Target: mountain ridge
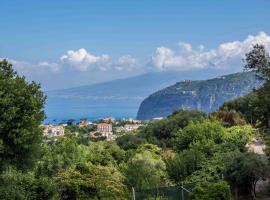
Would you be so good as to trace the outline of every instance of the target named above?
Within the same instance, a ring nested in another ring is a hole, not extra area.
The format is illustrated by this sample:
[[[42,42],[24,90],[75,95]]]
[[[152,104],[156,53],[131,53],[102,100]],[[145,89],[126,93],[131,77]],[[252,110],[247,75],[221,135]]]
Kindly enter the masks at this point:
[[[262,83],[262,81],[257,80],[253,72],[241,72],[222,76],[206,80],[198,80],[194,81],[190,80],[182,81],[153,93],[144,99],[139,108],[137,115],[137,119],[144,120],[148,120],[157,117],[166,117],[174,111],[178,109],[186,109],[190,110],[194,109],[202,111],[208,113],[214,111],[226,101],[242,96],[246,94],[254,89],[259,87]]]

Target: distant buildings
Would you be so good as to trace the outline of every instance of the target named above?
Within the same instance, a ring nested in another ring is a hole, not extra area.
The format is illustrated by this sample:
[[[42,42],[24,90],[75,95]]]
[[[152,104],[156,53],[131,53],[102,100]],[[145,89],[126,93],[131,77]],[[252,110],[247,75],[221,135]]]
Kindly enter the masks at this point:
[[[77,125],[79,126],[77,127],[87,127],[93,124],[92,122],[85,120],[80,121]]]
[[[95,124],[97,125],[97,132],[99,132],[103,135],[102,136],[109,138],[108,137],[112,136],[113,132],[112,128],[112,124],[104,123]]]
[[[65,131],[64,129],[64,125],[43,125],[41,126],[43,129],[43,134],[45,137],[50,138],[64,136]]]
[[[125,124],[124,127],[124,131],[127,132],[133,131],[138,129],[141,125],[139,124]]]
[[[102,122],[106,123],[111,124],[116,122],[116,119],[111,117],[109,118],[104,118],[103,117]]]
[[[159,121],[164,119],[164,117],[156,117],[151,119],[153,120],[151,121]]]

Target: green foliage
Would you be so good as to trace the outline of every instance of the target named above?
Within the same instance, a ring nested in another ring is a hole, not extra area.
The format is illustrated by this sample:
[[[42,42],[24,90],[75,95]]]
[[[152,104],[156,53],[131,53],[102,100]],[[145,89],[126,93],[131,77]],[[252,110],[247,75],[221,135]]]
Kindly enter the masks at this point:
[[[256,44],[255,44],[250,52],[247,53],[245,59],[245,64],[244,68],[247,70],[255,70],[258,77],[265,80],[269,81],[270,79],[270,58],[269,54],[266,49],[264,45]]]
[[[247,125],[243,126],[234,126],[227,129],[226,134],[224,134],[224,143],[223,147],[230,148],[231,148],[232,150],[237,149],[242,152],[246,150],[245,145],[252,141],[251,140],[254,136],[254,130],[250,125]]]
[[[233,110],[223,109],[220,110],[212,114],[215,118],[221,121],[225,127],[229,127],[239,125],[243,125],[245,124],[245,120],[240,116],[240,114]]]
[[[40,175],[54,176],[56,174],[60,171],[68,168],[68,167],[76,165],[78,163],[82,162],[86,162],[89,155],[89,153],[86,148],[85,146],[79,145],[76,143],[74,138],[64,137],[62,137],[54,143],[50,145],[46,144],[44,144],[42,149],[43,153],[36,167],[37,174]]]
[[[221,182],[212,183],[206,182],[198,183],[192,191],[191,196],[190,194],[191,200],[229,200],[231,199],[231,195],[230,188],[227,182],[223,181],[219,181]]]
[[[172,180],[176,183],[179,184],[183,181],[194,172],[200,169],[201,167],[202,162],[205,161],[205,156],[199,151],[191,149],[192,150],[185,150],[180,153],[179,153],[172,157],[170,157],[165,160],[166,162],[166,166],[167,172],[171,180]]]
[[[233,185],[240,190],[240,193],[248,194],[252,194],[255,195],[255,190],[256,184],[259,179],[267,177],[269,174],[269,168],[268,163],[255,154],[254,153],[246,152],[247,153],[242,153],[236,154],[233,156],[227,159],[225,163],[226,167],[225,174],[225,178]]]
[[[239,113],[240,113],[240,115],[244,117],[245,121],[247,121],[247,122],[255,125],[259,119],[260,117],[260,113],[257,106],[259,101],[257,93],[254,91],[245,96],[237,98],[237,99],[226,102],[221,106],[220,110],[234,110]]]
[[[195,123],[191,123],[183,129],[178,131],[175,135],[174,142],[174,148],[178,151],[180,151],[188,148],[191,146],[196,146],[207,153],[211,154],[211,143],[214,144],[219,144],[223,142],[223,135],[225,134],[225,130],[221,123],[217,121],[207,119],[200,122]],[[210,147],[209,148],[206,146],[210,145]]]
[[[179,129],[183,128],[188,125],[191,121],[195,122],[201,120],[205,115],[204,113],[197,111],[180,110],[175,112],[166,119],[165,119],[158,121],[149,123],[148,125],[142,128],[141,133],[141,137],[145,138],[151,143],[157,144],[160,146],[170,146],[170,140]]]
[[[106,142],[102,141],[100,142],[93,142],[89,143],[88,149],[90,154],[89,155],[88,159],[94,164],[97,165],[107,166],[108,165],[117,166],[117,164],[120,164],[125,158],[125,151],[118,146],[113,142]]]
[[[59,173],[55,180],[57,185],[58,197],[60,199],[112,199],[119,200],[123,199],[127,199],[127,189],[123,182],[124,182],[124,178],[121,173],[112,167],[107,167],[88,165],[78,165],[75,169],[71,168]]]
[[[47,199],[52,199],[55,195],[55,187],[53,181],[47,177],[42,177],[36,178],[32,172],[29,172],[23,173],[14,169],[10,168],[9,168],[3,172],[0,176],[0,199],[10,200],[17,199],[26,199],[31,200],[42,199],[46,200]]]
[[[40,89],[40,85],[36,84],[35,82],[29,83],[22,77],[18,76],[12,68],[12,65],[5,60],[0,61],[0,168],[4,165],[13,165],[21,168],[25,168],[31,166],[33,159],[38,154],[39,146],[41,142],[41,133],[40,124],[44,119],[45,115],[43,109],[45,98],[44,94]]]
[[[261,127],[269,128],[270,114],[269,109],[270,111],[270,57],[265,47],[262,45],[255,44],[251,51],[246,54],[245,63],[245,69],[255,71],[258,78],[266,82],[264,82],[263,86],[256,90],[255,90],[250,94],[244,97],[225,103],[222,107],[233,109],[242,114],[249,123],[255,124]]]
[[[116,139],[117,144],[123,149],[125,150],[132,149],[137,149],[141,144],[146,143],[146,140],[143,138],[136,136],[138,135],[131,134],[127,134],[125,135],[124,135]]]
[[[127,177],[127,181],[128,185],[133,187],[137,190],[156,188],[166,185],[167,181],[166,166],[164,162],[160,157],[153,153],[148,151],[145,151],[141,153],[137,153],[128,163],[127,170],[126,168],[125,173]]]

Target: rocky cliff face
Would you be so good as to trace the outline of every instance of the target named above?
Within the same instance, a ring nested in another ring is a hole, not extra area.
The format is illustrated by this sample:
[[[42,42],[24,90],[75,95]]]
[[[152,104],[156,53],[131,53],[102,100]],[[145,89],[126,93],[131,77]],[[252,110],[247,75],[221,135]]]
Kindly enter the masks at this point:
[[[219,108],[224,102],[244,95],[253,90],[251,89],[257,88],[263,83],[257,80],[254,73],[250,72],[245,72],[243,73],[237,73],[219,77],[213,79],[202,81],[193,81],[189,80],[178,82],[176,84],[166,88],[154,93],[148,97],[142,102],[138,111],[137,118],[143,120],[151,119],[155,117],[163,117],[167,116],[176,110],[181,109],[186,109],[190,110],[195,109],[206,112],[207,113],[212,112]]]

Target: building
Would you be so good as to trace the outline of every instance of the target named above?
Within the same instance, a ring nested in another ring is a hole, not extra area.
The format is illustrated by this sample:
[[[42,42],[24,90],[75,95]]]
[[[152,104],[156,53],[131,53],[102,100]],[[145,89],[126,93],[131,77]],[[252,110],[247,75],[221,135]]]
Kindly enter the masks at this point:
[[[151,121],[159,121],[165,119],[162,117],[156,117],[151,119],[153,120]]]
[[[116,119],[115,121],[115,118],[109,117],[111,118],[104,118],[103,117],[102,122],[110,124],[113,123],[115,123]]]
[[[104,136],[108,138],[109,137],[113,134],[112,129],[112,124],[103,123],[99,123],[98,125],[97,123],[97,132],[103,133],[102,134],[102,136]]]
[[[125,124],[124,127],[124,131],[127,132],[133,131],[138,129],[141,125],[137,124]]]
[[[43,128],[43,135],[48,138],[63,136],[64,136],[64,131],[65,133],[64,126],[62,125],[44,125],[40,126]]]
[[[93,124],[92,122],[85,120],[83,120],[81,121],[77,124],[79,127],[87,127]]]
[[[126,122],[139,124],[142,122],[140,120],[136,120],[132,118],[123,118],[123,121]]]

